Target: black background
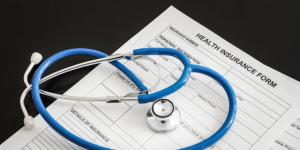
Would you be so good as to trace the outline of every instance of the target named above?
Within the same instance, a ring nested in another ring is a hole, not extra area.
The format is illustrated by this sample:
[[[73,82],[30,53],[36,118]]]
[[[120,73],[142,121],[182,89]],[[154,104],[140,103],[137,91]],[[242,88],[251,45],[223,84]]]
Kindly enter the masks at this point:
[[[242,0],[232,1],[224,1],[198,0],[193,2],[164,0],[156,1],[151,0],[145,1],[103,1],[99,0],[45,1],[32,0],[26,1],[0,0],[0,41],[1,61],[0,128],[0,144],[23,126],[23,115],[20,108],[19,98],[25,87],[23,80],[23,75],[29,64],[32,52],[38,51],[46,58],[62,50],[81,47],[95,49],[110,54],[116,50],[129,39],[143,28],[171,5],[173,6],[236,46],[263,63],[300,81],[300,73],[298,68],[300,52],[298,44],[300,27],[299,1],[276,1],[272,0],[256,1],[246,1]],[[41,88],[54,92],[63,93],[94,68],[88,67],[56,78],[42,85]],[[83,56],[75,56],[70,58],[66,58],[53,65],[46,71],[45,75],[68,66],[91,59],[91,57]],[[25,103],[30,115],[35,117],[38,113],[29,94],[26,98]],[[53,99],[43,97],[44,104],[48,106],[52,103]]]

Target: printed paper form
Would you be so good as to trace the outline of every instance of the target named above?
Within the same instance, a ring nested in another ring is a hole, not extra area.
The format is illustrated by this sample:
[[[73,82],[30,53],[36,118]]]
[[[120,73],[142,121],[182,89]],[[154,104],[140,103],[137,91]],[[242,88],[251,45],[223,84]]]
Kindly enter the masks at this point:
[[[272,150],[300,150],[300,117],[298,117],[288,128],[277,140],[271,145],[269,149]],[[287,76],[283,75],[284,76],[290,81],[296,85],[300,87],[300,82]]]
[[[254,59],[186,16],[171,6],[170,8],[161,15],[119,49],[117,53],[129,52],[134,49],[144,47],[169,47],[177,49],[185,53],[191,60],[195,64],[206,66],[218,72],[228,80],[234,89],[237,96],[238,108],[236,120],[228,133],[222,139],[209,149],[222,149],[226,150],[235,149],[263,149],[268,147],[300,113],[299,105],[293,97],[299,97],[299,88],[288,81],[278,73],[266,67]],[[64,127],[76,135],[96,144],[115,149],[177,149],[195,144],[210,136],[219,129],[226,117],[228,109],[227,98],[219,84],[204,75],[194,74],[185,86],[177,92],[167,97],[181,109],[182,120],[179,128],[172,132],[165,134],[158,134],[148,128],[145,121],[146,114],[152,104],[139,104],[135,102],[115,104],[108,104],[100,102],[77,102],[57,101],[47,108],[51,115]],[[66,95],[87,96],[123,95],[136,91],[136,87],[120,72],[108,64],[102,64],[97,67],[67,92]],[[78,149],[79,147],[64,139],[49,127],[40,116],[35,117],[36,127],[31,132],[23,128],[1,145],[0,149]],[[182,66],[180,62],[174,58],[162,56],[152,56],[160,65],[163,79],[157,90],[164,88],[174,83],[181,74]],[[143,61],[134,62],[122,60],[123,64],[130,69],[149,87],[154,84],[157,78],[157,71],[155,67]],[[229,52],[252,67],[243,68],[235,58],[234,62],[226,56]],[[222,54],[222,49],[226,50],[226,55]],[[212,47],[213,43],[217,43],[217,47]]]
[[[271,145],[269,149],[272,150],[300,150],[300,117],[298,117],[289,127],[279,138],[275,140],[275,142]]]

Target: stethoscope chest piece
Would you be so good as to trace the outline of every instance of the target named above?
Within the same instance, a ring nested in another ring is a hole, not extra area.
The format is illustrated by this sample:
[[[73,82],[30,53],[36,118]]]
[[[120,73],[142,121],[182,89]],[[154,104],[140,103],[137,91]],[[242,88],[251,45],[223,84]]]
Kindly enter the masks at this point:
[[[159,99],[154,102],[151,109],[148,111],[146,119],[147,123],[150,128],[156,132],[160,133],[164,133],[169,132],[177,128],[180,123],[181,117],[179,110],[170,100],[164,99]]]

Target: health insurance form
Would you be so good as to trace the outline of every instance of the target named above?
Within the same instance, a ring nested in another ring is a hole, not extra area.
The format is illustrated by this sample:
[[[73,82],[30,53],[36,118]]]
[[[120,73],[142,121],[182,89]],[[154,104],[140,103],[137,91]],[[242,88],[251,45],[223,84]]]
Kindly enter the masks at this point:
[[[190,58],[193,63],[211,68],[225,77],[231,84],[236,94],[238,105],[236,120],[228,133],[219,141],[208,149],[221,150],[257,150],[268,148],[300,113],[299,103],[294,97],[300,97],[300,89],[277,72],[265,66],[182,13],[173,7],[170,7],[162,14],[120,48],[116,53],[130,52],[134,49],[144,47],[170,47],[181,51]],[[47,108],[51,115],[65,128],[79,137],[96,144],[114,149],[137,149],[141,150],[148,149],[178,149],[195,144],[210,136],[219,129],[226,117],[228,109],[228,103],[225,93],[219,84],[210,78],[200,74],[192,74],[187,84],[178,91],[167,97],[177,105],[181,112],[182,119],[178,128],[170,133],[162,134],[153,132],[147,125],[145,119],[147,111],[151,108],[151,104],[139,104],[135,102],[127,102],[116,104],[108,104],[101,102],[78,102],[58,100]],[[132,82],[118,70],[108,64],[104,63],[97,67],[68,91],[64,94],[69,95],[90,97],[103,96],[125,95],[131,92],[139,92]],[[0,150],[13,149],[33,150],[38,149],[81,149],[76,145],[66,140],[58,134],[39,115],[35,118],[36,124],[34,129],[29,131],[22,128],[0,146]],[[163,56],[151,56],[159,63],[162,76],[162,80],[156,90],[160,90],[174,83],[181,74],[182,66],[180,62],[174,58]],[[157,70],[153,64],[142,61],[131,61],[121,60],[123,64],[130,69],[150,88],[158,78]],[[246,69],[237,62],[241,60],[248,65]],[[234,61],[229,58],[228,53],[239,59]]]

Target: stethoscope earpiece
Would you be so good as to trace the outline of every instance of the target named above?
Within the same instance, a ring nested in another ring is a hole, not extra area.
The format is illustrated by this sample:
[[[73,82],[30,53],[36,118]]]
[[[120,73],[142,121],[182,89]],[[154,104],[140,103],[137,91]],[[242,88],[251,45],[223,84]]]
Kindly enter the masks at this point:
[[[30,88],[30,84],[28,82],[28,75],[32,69],[34,65],[35,65],[39,64],[42,60],[43,58],[41,54],[37,52],[35,52],[31,55],[30,62],[31,62],[26,71],[23,78],[24,82],[27,87],[23,92],[21,98],[20,97],[20,102],[21,108],[25,117],[24,120],[24,124],[25,128],[29,130],[35,127],[35,122],[32,116],[29,116],[24,104],[24,99],[26,95]]]
[[[41,54],[37,52],[34,52],[31,56],[31,60],[30,58],[31,63],[34,63],[35,65],[40,63],[43,58]]]
[[[25,116],[24,120],[24,124],[26,129],[30,130],[35,126],[35,122],[33,117],[31,116]]]

